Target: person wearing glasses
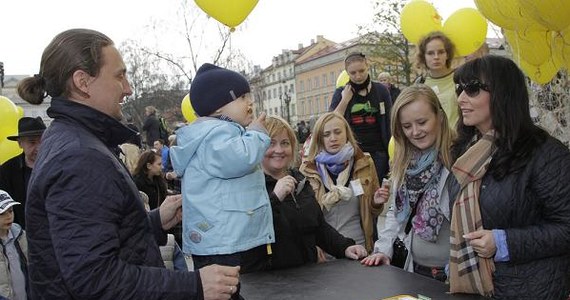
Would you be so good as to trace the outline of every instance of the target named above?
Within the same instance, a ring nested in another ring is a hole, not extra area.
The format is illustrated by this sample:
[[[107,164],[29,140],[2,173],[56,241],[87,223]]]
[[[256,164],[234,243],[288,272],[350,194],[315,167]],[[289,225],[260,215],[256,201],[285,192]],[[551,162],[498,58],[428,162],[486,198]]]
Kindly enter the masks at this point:
[[[452,156],[455,160],[452,170],[455,180],[450,186],[450,198],[452,202],[451,235],[450,284],[452,293],[476,293],[501,299],[567,299],[570,292],[570,186],[568,179],[570,172],[570,152],[568,148],[532,122],[529,110],[529,97],[525,76],[512,60],[502,57],[489,55],[470,61],[455,71],[454,81],[457,85],[458,102],[461,112],[457,129],[458,137],[452,147]]]
[[[397,150],[392,162],[391,175],[391,190],[384,186],[380,189],[381,199],[388,199],[391,206],[387,213],[384,229],[379,232],[379,239],[375,242],[373,254],[361,261],[365,265],[371,266],[385,264],[396,265],[408,271],[442,281],[447,279],[445,268],[449,261],[450,211],[446,182],[451,164],[450,148],[453,136],[453,132],[436,95],[431,88],[423,84],[415,84],[402,91],[392,110],[392,134]],[[400,238],[408,250],[408,256],[400,261],[394,260],[393,245],[396,238]]]
[[[376,82],[372,82],[369,72],[369,65],[364,53],[354,52],[347,55],[345,59],[345,69],[349,77],[349,81],[344,87],[340,87],[336,89],[333,95],[329,111],[335,111],[347,120],[354,134],[359,147],[365,152],[369,153],[373,160],[378,178],[384,178],[388,172],[389,168],[388,163],[389,160],[387,151],[390,138],[390,121],[389,117],[393,101],[388,90],[383,84]]]
[[[267,191],[271,202],[276,238],[269,255],[265,246],[248,251],[242,256],[241,273],[274,269],[278,269],[325,261],[317,247],[323,249],[337,258],[359,259],[367,255],[366,249],[360,245],[355,245],[355,241],[342,235],[325,221],[323,214],[310,185],[298,169],[293,167],[297,151],[297,139],[294,131],[285,120],[277,116],[267,116],[265,124],[271,138],[271,143],[264,156],[262,163]]]
[[[425,70],[426,74],[419,77],[416,83],[423,83],[431,87],[437,95],[442,106],[447,116],[451,128],[455,129],[459,114],[454,88],[452,62],[454,58],[455,51],[455,47],[451,40],[442,32],[436,31],[428,34],[421,39],[417,46],[416,59],[416,66],[421,69]]]

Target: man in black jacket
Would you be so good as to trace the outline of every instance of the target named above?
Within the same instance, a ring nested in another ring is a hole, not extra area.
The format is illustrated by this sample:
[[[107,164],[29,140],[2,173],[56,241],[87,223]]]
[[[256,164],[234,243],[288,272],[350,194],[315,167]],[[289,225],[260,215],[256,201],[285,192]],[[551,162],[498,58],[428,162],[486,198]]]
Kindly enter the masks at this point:
[[[12,196],[13,199],[21,204],[14,207],[14,222],[25,228],[25,205],[29,179],[38,153],[41,141],[41,137],[46,127],[41,118],[22,117],[18,123],[18,134],[15,136],[8,136],[8,140],[17,141],[23,153],[10,159],[0,166],[0,188]]]
[[[157,243],[166,244],[166,231],[181,221],[181,195],[169,196],[159,208],[146,213],[138,191],[128,171],[118,158],[117,146],[136,133],[118,121],[122,118],[121,105],[124,98],[132,93],[126,74],[126,68],[121,56],[111,40],[101,32],[85,29],[71,29],[58,34],[44,51],[39,74],[21,80],[18,92],[23,99],[31,103],[41,103],[46,93],[53,98],[47,114],[55,119],[43,136],[43,142],[30,180],[26,210],[27,220],[29,272],[29,295],[31,299],[227,299],[237,290],[239,267],[207,266],[195,272],[174,271],[165,269]]]

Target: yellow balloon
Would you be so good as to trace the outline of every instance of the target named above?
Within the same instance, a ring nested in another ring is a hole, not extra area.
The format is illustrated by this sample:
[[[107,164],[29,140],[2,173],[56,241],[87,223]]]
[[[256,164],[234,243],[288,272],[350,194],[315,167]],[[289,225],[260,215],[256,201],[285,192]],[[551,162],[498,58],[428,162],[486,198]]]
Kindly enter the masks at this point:
[[[412,1],[405,5],[402,9],[400,17],[400,22],[401,30],[406,39],[412,43],[417,44],[422,37],[433,31],[442,31],[441,18],[432,4],[422,0],[418,0],[416,1]]]
[[[533,20],[549,29],[559,31],[563,30],[570,25],[570,3],[566,0],[543,0],[539,1],[533,0],[518,0],[520,4],[530,16]]]
[[[518,31],[504,30],[504,34],[508,42],[512,49],[513,55],[519,57],[523,60],[533,65],[540,65],[547,61],[551,56],[552,34],[548,31],[545,30],[541,31],[534,31],[530,30]]]
[[[520,6],[520,0],[474,0],[475,3],[479,11],[488,19],[493,23],[505,29],[514,30],[539,30],[546,29],[545,27],[536,22],[531,18],[526,6]]]
[[[339,75],[337,78],[336,83],[336,88],[343,87],[348,83],[350,79],[348,74],[345,69]]]
[[[391,137],[389,141],[388,148],[388,153],[390,162],[393,158],[395,153],[395,141],[393,137]]]
[[[466,56],[476,51],[485,43],[487,32],[487,21],[480,12],[472,8],[464,8],[456,11],[446,20],[443,26],[443,31],[453,42],[457,52],[457,56]]]
[[[552,39],[553,41],[552,46],[552,57],[555,63],[562,67],[563,67],[570,71],[570,26],[565,30],[560,32],[554,31],[552,33]]]
[[[259,0],[195,0],[196,3],[204,12],[218,21],[234,30],[234,27],[242,23],[255,7]]]
[[[545,84],[551,81],[557,73],[560,68],[560,66],[556,64],[552,58],[549,58],[546,62],[538,66],[530,64],[523,59],[519,59],[519,65],[528,77],[533,81],[539,84]]]
[[[19,113],[17,108],[15,104],[10,100],[6,97],[0,95],[0,119],[2,120],[0,124],[0,140],[5,138],[6,136],[10,135],[16,131],[17,133],[17,123],[19,119]]]
[[[183,115],[185,119],[188,123],[189,124],[193,122],[197,119],[197,116],[191,104],[190,98],[188,93],[183,99],[181,105],[181,110]]]
[[[20,118],[24,117],[24,111],[23,107],[19,106],[17,106],[18,116]]]
[[[7,161],[8,160],[22,153],[22,149],[21,149],[16,141],[12,141],[5,138],[2,139],[4,140],[0,140],[0,165]]]

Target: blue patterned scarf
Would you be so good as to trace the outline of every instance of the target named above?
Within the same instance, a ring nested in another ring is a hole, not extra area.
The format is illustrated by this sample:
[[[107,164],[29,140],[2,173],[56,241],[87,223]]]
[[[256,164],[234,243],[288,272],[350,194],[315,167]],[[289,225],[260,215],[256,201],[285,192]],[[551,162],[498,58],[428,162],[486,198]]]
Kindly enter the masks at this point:
[[[415,153],[406,171],[404,182],[398,191],[398,197],[396,197],[396,217],[399,222],[406,222],[412,212],[412,207],[415,207],[416,213],[412,220],[412,225],[415,234],[424,240],[431,242],[435,242],[445,217],[439,206],[439,193],[438,188],[441,176],[442,165],[438,157],[438,152],[434,147],[428,150]]]

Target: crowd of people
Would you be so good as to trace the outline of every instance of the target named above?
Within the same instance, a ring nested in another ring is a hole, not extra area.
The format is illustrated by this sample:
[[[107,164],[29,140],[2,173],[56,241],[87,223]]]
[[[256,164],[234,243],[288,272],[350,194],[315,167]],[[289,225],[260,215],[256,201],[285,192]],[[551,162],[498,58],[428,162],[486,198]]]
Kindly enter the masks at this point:
[[[491,55],[475,58],[453,69],[454,45],[441,31],[428,34],[418,45],[417,63],[426,71],[414,84],[399,91],[385,72],[372,82],[365,53],[349,53],[344,60],[349,82],[335,90],[329,111],[308,123],[301,122],[294,128],[279,116],[255,115],[249,83],[241,74],[209,63],[198,68],[189,91],[198,119],[176,131],[174,137],[165,136],[155,107],[147,107],[142,133],[146,133],[144,144],[137,127],[123,118],[120,102],[132,93],[122,58],[110,37],[89,29],[71,29],[58,34],[43,51],[39,73],[23,80],[17,89],[22,99],[37,105],[48,95],[53,97],[47,114],[54,120],[48,128],[38,118],[20,118],[17,135],[8,137],[18,142],[24,153],[0,166],[0,299],[241,299],[240,274],[324,263],[338,259],[358,260],[365,268],[391,265],[448,284],[452,293],[471,293],[499,299],[567,299],[570,293],[570,162],[570,150],[531,121],[525,76],[512,60]],[[395,152],[389,156],[389,139],[394,140]],[[193,267],[187,266],[185,256],[191,256]]]

